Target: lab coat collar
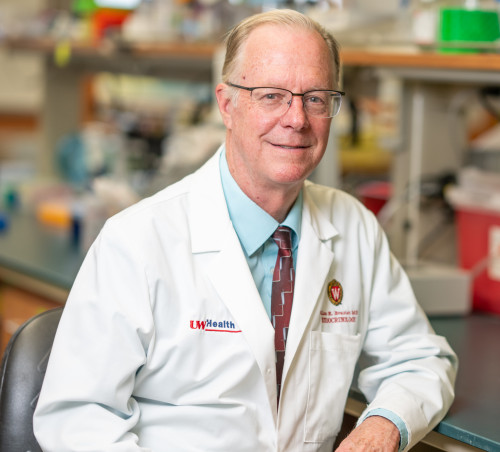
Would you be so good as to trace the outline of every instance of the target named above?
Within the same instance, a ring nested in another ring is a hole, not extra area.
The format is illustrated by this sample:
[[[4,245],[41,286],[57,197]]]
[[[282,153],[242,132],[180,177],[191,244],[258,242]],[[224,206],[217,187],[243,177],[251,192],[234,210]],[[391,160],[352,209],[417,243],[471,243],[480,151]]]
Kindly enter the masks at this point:
[[[314,193],[315,187],[319,190],[324,189],[316,185],[309,181],[305,181],[303,192],[305,193],[304,198],[304,205],[302,222],[308,222],[311,226],[315,234],[319,240],[324,241],[330,240],[339,233],[331,221],[319,207],[317,204]]]
[[[191,176],[190,204],[189,208],[190,228],[190,234],[192,242],[192,253],[198,253],[211,252],[220,250],[227,234],[227,230],[232,227],[228,211],[223,192],[219,169],[219,162],[222,146],[206,163]]]
[[[219,161],[223,146],[221,146],[208,162],[192,175],[192,185],[190,201],[190,218],[194,219],[190,223],[190,227],[193,253],[200,253],[220,250],[227,236],[227,230],[232,227],[223,191],[219,168]],[[333,238],[338,232],[329,219],[319,208],[311,192],[312,182],[306,181],[303,189],[304,197],[302,219],[302,224],[307,223],[312,228],[311,232],[319,241],[327,241]]]

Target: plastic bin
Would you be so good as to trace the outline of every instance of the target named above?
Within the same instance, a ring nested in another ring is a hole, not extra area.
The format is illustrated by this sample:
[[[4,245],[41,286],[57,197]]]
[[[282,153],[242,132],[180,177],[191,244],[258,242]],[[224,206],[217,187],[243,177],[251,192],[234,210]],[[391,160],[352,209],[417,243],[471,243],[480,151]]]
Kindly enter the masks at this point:
[[[494,10],[471,9],[465,8],[443,8],[440,12],[439,40],[441,45],[440,51],[444,52],[461,53],[474,53],[480,51],[482,43],[493,43],[500,38],[500,28],[498,11]]]
[[[473,310],[491,312],[500,314],[500,212],[465,206],[460,207],[455,205],[457,232],[459,263],[462,268],[472,270],[473,284]]]
[[[392,192],[392,187],[389,182],[381,181],[373,181],[362,184],[357,190],[357,194],[363,204],[376,215],[379,213],[391,196]]]

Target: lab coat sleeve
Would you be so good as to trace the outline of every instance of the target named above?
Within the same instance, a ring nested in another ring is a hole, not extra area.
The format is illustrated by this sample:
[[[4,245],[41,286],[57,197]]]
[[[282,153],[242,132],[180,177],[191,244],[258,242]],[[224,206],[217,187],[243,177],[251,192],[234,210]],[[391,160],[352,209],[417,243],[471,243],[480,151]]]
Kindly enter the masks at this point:
[[[148,451],[138,446],[138,438],[132,431],[140,416],[137,402],[131,397],[136,372],[146,362],[148,345],[153,338],[153,326],[147,277],[139,255],[135,252],[133,238],[122,237],[119,228],[105,227],[89,252],[75,281],[64,310],[52,350],[45,379],[34,417],[34,434],[45,452],[77,451],[124,452]]]
[[[409,449],[425,436],[444,416],[449,408],[454,396],[454,385],[457,366],[457,358],[445,339],[435,335],[425,315],[415,299],[411,286],[406,274],[390,251],[386,236],[376,223],[372,229],[375,233],[372,244],[374,249],[371,278],[364,279],[369,303],[369,316],[367,320],[367,329],[360,364],[358,386],[370,403],[360,418],[360,422],[372,411],[380,408],[394,412],[405,424],[408,431],[408,444],[405,450]]]

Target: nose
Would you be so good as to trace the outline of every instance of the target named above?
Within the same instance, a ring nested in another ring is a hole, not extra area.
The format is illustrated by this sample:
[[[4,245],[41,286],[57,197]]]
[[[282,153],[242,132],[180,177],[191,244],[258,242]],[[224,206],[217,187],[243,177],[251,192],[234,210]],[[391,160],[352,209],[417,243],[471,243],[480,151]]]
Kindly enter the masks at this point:
[[[281,122],[282,126],[287,127],[291,127],[297,130],[303,129],[309,126],[308,118],[303,102],[303,96],[293,96],[288,105],[289,105],[287,110],[281,118]]]

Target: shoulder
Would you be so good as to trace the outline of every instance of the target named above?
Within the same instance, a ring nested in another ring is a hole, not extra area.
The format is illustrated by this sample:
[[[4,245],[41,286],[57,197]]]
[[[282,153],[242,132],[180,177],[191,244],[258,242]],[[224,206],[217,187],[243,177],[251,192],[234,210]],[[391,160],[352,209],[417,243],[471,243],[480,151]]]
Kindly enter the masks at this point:
[[[182,211],[186,211],[191,184],[192,176],[188,176],[177,183],[167,187],[153,195],[140,201],[109,218],[106,223],[105,228],[115,231],[124,229],[131,232],[137,228],[143,233],[157,221],[171,221],[182,216]]]
[[[350,194],[342,190],[306,182],[304,189],[304,201],[305,217],[303,214],[303,220],[311,222],[318,231],[324,231],[319,235],[328,236],[327,231],[334,231],[331,235],[336,237],[336,241],[354,243],[372,250],[384,235],[382,228],[374,214],[363,205],[360,201]]]
[[[123,258],[146,264],[154,257],[159,258],[170,252],[174,244],[178,251],[181,244],[187,251],[190,246],[190,195],[192,191],[193,179],[191,174],[178,182],[161,190],[155,194],[142,200],[107,219],[93,245],[94,251],[100,255],[109,251],[114,256],[119,255]]]
[[[211,217],[215,217],[214,212],[224,212],[225,202],[220,180],[218,152],[213,157],[200,168],[178,182],[167,187],[153,195],[140,201],[108,219],[100,235],[101,241],[111,242],[128,250],[135,249],[138,253],[151,252],[162,249],[170,249],[172,245],[190,247],[193,224],[198,222],[209,221]]]
[[[356,198],[352,195],[340,189],[325,186],[306,181],[304,187],[304,193],[306,201],[313,204],[317,210],[331,219],[340,217],[353,216],[371,221],[376,220],[373,214]]]

